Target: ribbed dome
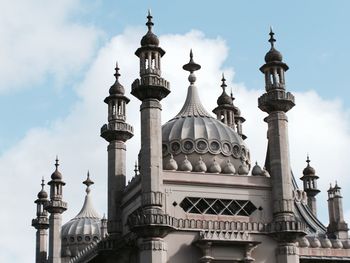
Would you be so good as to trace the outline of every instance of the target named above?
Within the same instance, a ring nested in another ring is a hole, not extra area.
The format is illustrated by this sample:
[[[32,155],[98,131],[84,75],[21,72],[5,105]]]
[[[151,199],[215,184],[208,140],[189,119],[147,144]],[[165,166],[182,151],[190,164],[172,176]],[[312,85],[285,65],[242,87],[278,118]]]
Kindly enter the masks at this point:
[[[87,246],[94,241],[97,241],[101,239],[101,218],[98,213],[94,209],[89,191],[88,191],[82,208],[80,212],[72,219],[62,226],[61,232],[62,242],[62,252],[66,253],[70,252],[71,256],[75,256]]]
[[[220,165],[222,169],[227,165],[227,159],[232,163],[237,171],[242,164],[250,166],[249,153],[242,139],[234,130],[218,120],[212,117],[204,108],[199,99],[196,86],[191,84],[188,89],[187,97],[184,105],[178,114],[172,119],[162,126],[163,157],[166,164],[171,154],[177,163],[181,163],[187,154],[187,158],[195,167],[200,155],[207,168],[213,166],[213,157],[216,156],[216,162]]]

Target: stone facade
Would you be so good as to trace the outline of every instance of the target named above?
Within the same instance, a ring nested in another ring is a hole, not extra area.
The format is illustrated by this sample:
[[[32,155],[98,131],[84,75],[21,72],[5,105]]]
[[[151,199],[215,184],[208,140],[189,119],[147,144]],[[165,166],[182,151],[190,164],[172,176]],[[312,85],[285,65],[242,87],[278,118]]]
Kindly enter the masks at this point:
[[[100,218],[92,207],[89,186],[93,183],[89,177],[84,182],[87,186],[87,194],[81,213],[63,226],[61,236],[61,215],[68,206],[62,200],[64,183],[57,167],[50,180],[50,201],[43,187],[37,198],[37,216],[31,224],[37,229],[36,262],[58,263],[62,262],[179,263],[259,262],[280,263],[319,262],[350,262],[350,241],[348,237],[348,226],[344,220],[340,188],[337,184],[328,190],[330,223],[327,228],[316,218],[317,175],[308,158],[302,177],[303,189],[298,189],[290,163],[288,139],[288,121],[287,112],[295,106],[295,98],[286,88],[285,72],[289,69],[283,61],[282,54],[276,50],[274,32],[269,32],[271,48],[265,56],[265,63],[260,69],[265,77],[265,93],[258,99],[258,107],[266,113],[268,147],[265,164],[262,168],[257,164],[252,168],[249,149],[245,142],[242,126],[245,120],[239,108],[233,102],[235,97],[226,93],[225,79],[222,75],[222,92],[217,101],[218,106],[213,110],[216,118],[207,112],[200,101],[196,85],[195,71],[200,70],[201,66],[195,62],[191,50],[190,61],[182,67],[189,72],[189,86],[186,100],[180,112],[162,126],[161,115],[162,106],[161,100],[170,94],[170,85],[161,75],[161,60],[165,53],[153,31],[152,17],[149,12],[147,24],[148,30],[135,53],[140,61],[140,77],[134,81],[131,87],[131,94],[140,100],[141,128],[141,144],[139,163],[135,165],[135,177],[126,185],[126,159],[127,141],[135,134],[132,126],[127,123],[126,110],[129,99],[125,95],[125,90],[119,81],[119,66],[116,66],[115,80],[104,102],[108,105],[108,123],[101,127],[101,136],[107,141],[108,171],[108,218]],[[47,239],[47,229],[49,229],[49,243]]]

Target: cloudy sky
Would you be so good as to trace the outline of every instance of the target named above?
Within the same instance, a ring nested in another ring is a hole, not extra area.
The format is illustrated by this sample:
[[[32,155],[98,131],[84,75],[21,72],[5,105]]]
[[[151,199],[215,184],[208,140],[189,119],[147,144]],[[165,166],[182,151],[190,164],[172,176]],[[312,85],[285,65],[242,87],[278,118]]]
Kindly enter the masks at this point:
[[[193,48],[195,61],[203,66],[197,74],[197,84],[203,104],[210,111],[215,107],[216,97],[220,95],[220,78],[223,71],[236,98],[235,102],[247,120],[243,128],[248,137],[246,142],[251,152],[252,160],[263,164],[266,148],[266,124],[262,121],[265,115],[257,107],[257,97],[263,93],[264,77],[258,70],[269,47],[268,38],[269,25],[273,26],[277,40],[276,47],[284,54],[284,60],[290,68],[286,75],[287,87],[296,97],[296,107],[288,113],[292,169],[296,177],[300,178],[307,152],[320,178],[319,187],[322,191],[318,198],[319,217],[327,224],[326,192],[330,182],[337,180],[343,188],[345,217],[350,223],[350,192],[345,190],[350,182],[347,164],[350,152],[350,91],[348,84],[350,61],[350,40],[348,32],[350,2],[337,0],[337,5],[329,5],[329,1],[294,1],[284,5],[279,1],[209,1],[155,1],[81,1],[77,0],[45,1],[0,0],[0,134],[0,174],[1,180],[0,203],[3,212],[0,221],[2,237],[0,241],[0,262],[26,262],[34,260],[35,242],[35,231],[30,225],[35,215],[34,201],[39,190],[41,177],[49,178],[54,169],[54,156],[59,155],[63,177],[67,184],[64,190],[64,200],[69,203],[69,209],[64,215],[64,223],[80,211],[85,192],[82,183],[88,169],[95,184],[93,190],[95,206],[102,215],[106,210],[106,143],[99,136],[99,129],[107,120],[107,108],[103,100],[114,80],[114,65],[118,59],[123,84],[131,101],[128,105],[128,122],[135,127],[135,136],[128,143],[128,179],[132,176],[133,165],[139,149],[139,102],[129,94],[131,82],[138,76],[138,58],[133,54],[146,30],[145,26],[147,9],[151,7],[155,25],[154,30],[160,38],[161,45],[167,52],[162,61],[163,76],[171,82],[172,93],[163,101],[163,122],[175,115],[184,101],[188,84],[186,72],[182,70],[182,65],[188,62],[189,49]]]

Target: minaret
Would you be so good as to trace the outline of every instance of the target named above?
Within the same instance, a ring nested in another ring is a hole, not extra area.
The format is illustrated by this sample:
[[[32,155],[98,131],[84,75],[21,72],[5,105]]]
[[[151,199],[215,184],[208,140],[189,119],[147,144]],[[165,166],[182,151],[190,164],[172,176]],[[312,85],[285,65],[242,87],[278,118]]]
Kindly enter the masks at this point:
[[[269,41],[272,47],[265,56],[265,63],[259,70],[265,75],[265,88],[266,92],[258,99],[258,107],[269,115],[264,119],[268,126],[267,137],[268,141],[268,145],[266,161],[266,168],[271,177],[272,185],[273,219],[271,234],[278,242],[278,246],[276,250],[276,260],[280,263],[299,262],[299,257],[295,243],[297,238],[305,234],[303,225],[299,222],[297,222],[294,213],[293,188],[289,154],[288,131],[288,119],[286,113],[295,106],[294,97],[291,93],[286,92],[284,73],[288,70],[288,66],[283,62],[281,53],[274,48],[274,34],[271,29]]]
[[[140,171],[142,186],[142,205],[144,212],[148,211],[152,213],[162,213],[163,198],[162,179],[162,142],[161,119],[161,111],[162,109],[160,101],[170,93],[169,84],[166,80],[161,77],[161,57],[166,53],[159,45],[158,37],[152,31],[153,22],[150,11],[147,16],[148,20],[147,24],[148,31],[141,41],[141,47],[137,49],[135,53],[140,58],[140,79],[136,79],[133,83],[131,93],[142,102],[140,107],[141,117],[141,134]]]
[[[122,234],[122,219],[121,202],[123,193],[126,183],[126,141],[133,137],[133,127],[125,122],[126,118],[126,105],[130,100],[124,95],[125,93],[124,87],[119,82],[119,77],[120,77],[118,64],[116,64],[116,71],[114,75],[116,79],[114,84],[109,88],[109,96],[105,98],[104,102],[108,105],[108,124],[103,125],[101,129],[101,135],[109,144],[107,148],[108,156],[108,214],[107,216],[108,220],[107,227],[110,237],[119,236]]]
[[[40,192],[39,192],[37,196],[38,198],[35,202],[37,206],[36,218],[32,220],[32,225],[36,230],[37,228],[36,235],[36,258],[35,262],[38,263],[46,263],[47,261],[47,237],[48,235],[47,230],[49,227],[48,213],[47,212],[44,208],[45,205],[48,201],[48,195],[46,191],[44,189],[45,184],[43,178],[41,184],[42,188]]]
[[[58,170],[59,162],[57,156],[55,165],[56,167],[55,171],[51,174],[51,181],[47,182],[50,187],[50,201],[45,205],[45,209],[50,213],[49,220],[49,252],[48,263],[61,263],[61,234],[62,218],[62,214],[67,208],[67,203],[62,200],[63,194],[62,189],[65,184],[62,180],[62,174]]]
[[[316,217],[317,215],[316,200],[315,196],[321,191],[317,188],[317,181],[319,177],[315,174],[315,170],[314,168],[310,166],[310,160],[308,155],[307,157],[307,166],[303,171],[303,176],[300,178],[303,182],[303,188],[307,195],[308,205],[311,210]]]
[[[337,183],[336,183],[334,187],[331,186],[329,190],[328,189],[328,194],[329,224],[327,228],[327,235],[332,238],[347,239],[348,237],[348,231],[349,229],[347,224],[344,219],[342,200],[342,196],[340,191],[342,187],[339,187]]]
[[[217,105],[218,105],[213,111],[214,114],[216,114],[218,120],[222,121],[224,123],[230,127],[235,130],[237,130],[237,133],[243,138],[241,139],[245,139],[247,138],[242,132],[242,124],[245,120],[241,115],[240,111],[238,107],[234,106],[233,102],[235,98],[233,96],[232,91],[230,97],[226,92],[226,80],[223,73],[222,77],[221,81],[222,81],[221,87],[223,91],[221,95],[218,97],[217,101]]]

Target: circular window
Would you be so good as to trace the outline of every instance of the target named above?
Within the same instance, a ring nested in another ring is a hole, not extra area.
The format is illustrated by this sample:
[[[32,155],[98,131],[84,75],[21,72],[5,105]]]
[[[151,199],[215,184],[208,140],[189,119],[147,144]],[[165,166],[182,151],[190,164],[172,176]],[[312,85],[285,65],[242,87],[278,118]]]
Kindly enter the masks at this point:
[[[218,141],[214,140],[212,140],[211,142],[210,140],[209,147],[209,151],[214,154],[219,153],[220,149],[220,143]]]
[[[85,241],[89,242],[91,240],[90,236],[85,236]]]
[[[227,142],[223,142],[225,143],[222,143],[222,153],[227,156],[231,155],[231,144]]]
[[[63,242],[67,242],[67,238],[65,238],[67,237],[63,238]]]
[[[188,139],[184,141],[183,144],[183,152],[186,153],[192,153],[194,150],[194,144],[192,140],[188,140]]]
[[[81,242],[82,241],[82,237],[80,236],[78,236],[77,239],[78,242]]]
[[[75,241],[74,237],[70,237],[69,240],[70,242],[74,242]]]
[[[200,153],[206,153],[208,150],[208,144],[206,140],[202,139],[198,139],[196,142],[196,151]]]
[[[180,143],[178,141],[174,141],[173,143],[172,141],[170,148],[171,146],[171,151],[173,154],[177,154],[180,153],[181,149]]]
[[[236,145],[233,145],[232,149],[232,153],[235,158],[239,158],[241,153],[239,145],[235,144]]]
[[[162,144],[162,150],[163,156],[169,155],[168,154],[168,146],[166,144]]]

